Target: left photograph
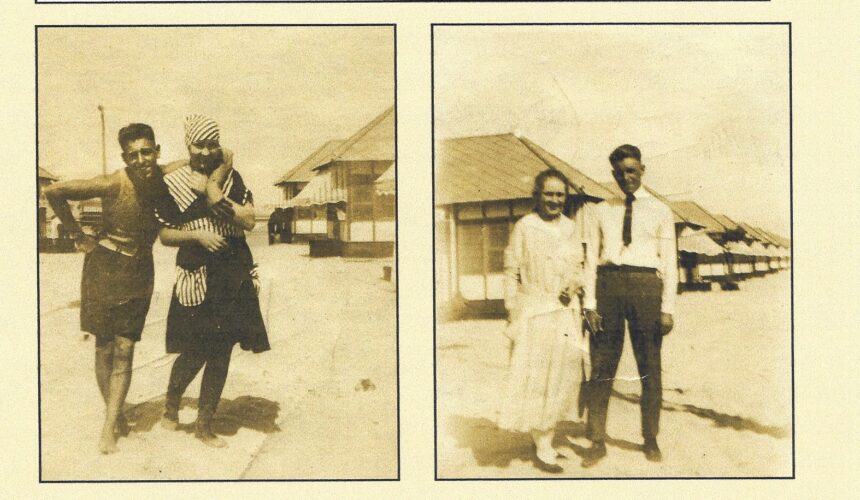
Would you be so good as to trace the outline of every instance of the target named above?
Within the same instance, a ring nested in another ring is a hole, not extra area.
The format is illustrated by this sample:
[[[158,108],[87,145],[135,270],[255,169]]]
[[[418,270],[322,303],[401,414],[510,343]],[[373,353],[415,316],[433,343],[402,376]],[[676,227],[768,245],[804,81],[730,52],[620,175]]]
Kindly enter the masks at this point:
[[[345,480],[395,480],[399,478],[396,177],[395,32],[394,25],[282,26],[217,26],[36,27],[39,335],[40,481]]]

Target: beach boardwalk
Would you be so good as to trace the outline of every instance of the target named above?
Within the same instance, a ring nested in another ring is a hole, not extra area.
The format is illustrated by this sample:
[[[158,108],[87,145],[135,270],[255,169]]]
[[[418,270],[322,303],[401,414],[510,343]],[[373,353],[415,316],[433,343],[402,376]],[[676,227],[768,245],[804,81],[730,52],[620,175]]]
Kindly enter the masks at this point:
[[[307,245],[267,245],[265,227],[248,235],[262,278],[261,305],[273,349],[267,353],[252,354],[235,347],[225,390],[212,427],[229,443],[226,449],[211,449],[194,438],[191,426],[195,417],[200,375],[185,393],[179,431],[167,431],[159,426],[169,372],[175,355],[165,355],[164,334],[173,278],[175,249],[155,245],[156,269],[155,295],[142,338],[136,349],[132,382],[125,411],[133,431],[118,442],[120,453],[100,456],[96,446],[104,413],[94,374],[94,339],[79,331],[80,274],[83,254],[40,254],[40,319],[41,471],[43,480],[310,479],[396,478],[397,470],[396,292],[393,282],[383,280],[380,259],[309,258]]]

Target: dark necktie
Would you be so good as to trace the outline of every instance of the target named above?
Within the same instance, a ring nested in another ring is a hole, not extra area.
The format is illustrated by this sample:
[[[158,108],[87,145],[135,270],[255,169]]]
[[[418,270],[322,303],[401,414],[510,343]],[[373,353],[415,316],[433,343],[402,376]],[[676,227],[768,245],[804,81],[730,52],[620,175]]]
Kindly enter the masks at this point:
[[[632,206],[635,196],[631,193],[627,193],[625,200],[625,208],[623,226],[623,231],[622,235],[624,246],[628,246],[632,240],[631,228],[632,224]]]

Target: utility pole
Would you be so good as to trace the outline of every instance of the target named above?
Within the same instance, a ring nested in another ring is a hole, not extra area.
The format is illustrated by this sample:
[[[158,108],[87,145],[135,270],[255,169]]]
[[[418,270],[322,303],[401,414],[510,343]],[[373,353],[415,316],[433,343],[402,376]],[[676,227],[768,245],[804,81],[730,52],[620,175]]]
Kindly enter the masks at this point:
[[[102,175],[107,175],[106,154],[106,139],[104,110],[103,106],[99,104],[98,109],[100,113],[101,123],[102,154]]]

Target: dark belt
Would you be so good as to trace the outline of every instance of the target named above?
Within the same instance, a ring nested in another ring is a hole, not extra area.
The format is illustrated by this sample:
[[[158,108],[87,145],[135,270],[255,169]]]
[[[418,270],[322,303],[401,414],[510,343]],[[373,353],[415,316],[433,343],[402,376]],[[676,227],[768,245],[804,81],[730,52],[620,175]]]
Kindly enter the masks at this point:
[[[598,267],[598,272],[602,272],[606,273],[609,272],[613,273],[617,272],[638,273],[656,274],[657,269],[649,267],[634,266],[626,265],[613,265],[602,265]]]
[[[125,245],[119,244],[108,237],[104,237],[98,241],[98,245],[105,249],[124,256],[133,258],[140,257],[146,257],[152,253],[151,247],[143,247],[135,245]]]

